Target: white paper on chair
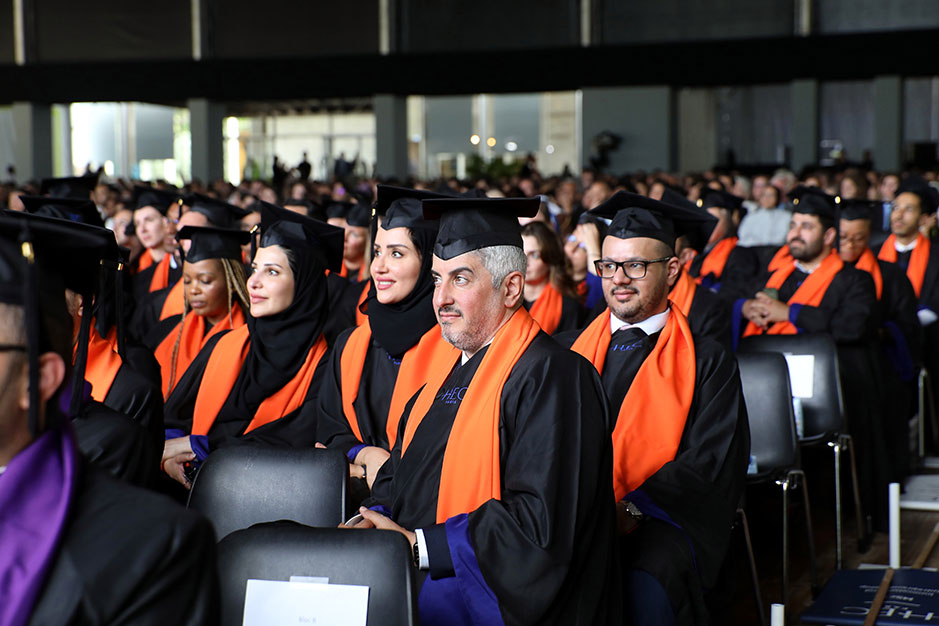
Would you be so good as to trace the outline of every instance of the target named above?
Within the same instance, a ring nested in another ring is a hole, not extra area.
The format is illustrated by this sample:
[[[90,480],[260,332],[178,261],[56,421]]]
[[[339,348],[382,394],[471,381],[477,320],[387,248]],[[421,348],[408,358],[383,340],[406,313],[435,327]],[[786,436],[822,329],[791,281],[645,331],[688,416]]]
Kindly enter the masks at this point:
[[[246,588],[243,626],[292,626],[308,624],[318,626],[366,626],[369,587],[365,586],[278,581],[248,579]]]
[[[789,372],[792,395],[796,398],[812,398],[814,394],[814,373],[815,359],[814,355],[799,355],[786,353],[784,356],[787,362]]]

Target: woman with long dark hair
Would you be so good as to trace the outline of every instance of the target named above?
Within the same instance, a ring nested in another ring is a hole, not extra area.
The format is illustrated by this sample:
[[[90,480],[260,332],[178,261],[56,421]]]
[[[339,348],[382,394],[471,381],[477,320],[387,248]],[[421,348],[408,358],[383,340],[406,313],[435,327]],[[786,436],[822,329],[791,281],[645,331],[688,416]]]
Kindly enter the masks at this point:
[[[552,334],[580,328],[583,321],[584,312],[576,296],[576,290],[567,268],[567,259],[556,234],[543,222],[533,221],[522,227],[522,239],[527,261],[524,291],[524,304],[531,315],[547,333]]]

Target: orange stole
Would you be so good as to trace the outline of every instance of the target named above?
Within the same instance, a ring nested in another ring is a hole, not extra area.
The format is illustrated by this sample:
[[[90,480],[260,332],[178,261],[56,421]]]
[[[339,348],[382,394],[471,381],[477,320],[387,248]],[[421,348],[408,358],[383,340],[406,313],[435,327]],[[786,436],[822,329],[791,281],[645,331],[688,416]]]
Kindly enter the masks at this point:
[[[877,300],[881,299],[883,287],[883,281],[880,267],[870,248],[867,248],[858,260],[855,265],[857,269],[865,271],[872,275],[875,285]]]
[[[930,240],[921,234],[917,234],[916,244],[912,251],[906,273],[913,287],[917,298],[920,296],[922,289],[929,258],[931,245]],[[878,255],[878,259],[896,264],[898,256],[895,246],[895,237],[892,233],[884,242]]]
[[[696,282],[700,284],[706,276],[713,274],[716,278],[720,278],[724,270],[727,261],[730,255],[736,246],[738,241],[738,237],[728,237],[719,241],[709,252],[702,263]]]
[[[541,330],[525,309],[521,306],[496,333],[471,382],[453,423],[444,455],[440,477],[436,521],[441,524],[453,516],[472,511],[491,499],[501,499],[500,445],[499,430],[502,390],[515,364]],[[439,390],[449,377],[453,367],[460,360],[460,351],[454,350],[447,366],[427,372],[427,382],[414,404],[405,430],[402,451],[403,457],[417,429],[429,410]]]
[[[661,467],[675,458],[693,398],[696,373],[694,343],[686,318],[673,303],[666,323],[652,351],[640,367],[620,408],[613,434],[614,461],[613,478],[616,501],[621,500],[632,491],[638,488]],[[591,361],[601,375],[611,340],[610,313],[607,309],[585,329],[574,343],[572,349]]]
[[[84,378],[92,385],[92,399],[103,403],[123,363],[121,358],[116,349],[116,329],[112,328],[107,338],[102,338],[92,325],[90,334],[87,359]]]
[[[139,272],[145,270],[153,265],[153,259],[149,249],[145,249],[140,255],[138,261],[136,271]]]
[[[161,261],[156,267],[152,276],[149,288],[150,293],[163,289],[169,286],[169,276],[171,253],[166,253]]]
[[[184,302],[185,298],[184,291],[184,284],[183,280],[178,280],[168,293],[165,300],[159,318],[159,322],[175,315],[182,315],[184,311]]]
[[[365,281],[362,291],[358,298],[355,311],[356,325],[359,326],[366,322],[368,318],[366,313],[362,313],[361,308],[360,308],[367,298],[371,282],[369,281]]]
[[[774,272],[784,267],[786,267],[794,263],[794,259],[791,255],[788,245],[783,245],[774,255],[768,265],[768,269],[770,272]]]
[[[427,373],[443,369],[448,371],[452,368],[454,357],[461,352],[442,339],[439,326],[435,325],[416,344],[403,355],[395,383],[386,423],[386,434],[390,449],[395,444],[399,422],[407,402],[425,384]],[[371,342],[370,326],[367,317],[365,322],[350,333],[339,361],[342,374],[341,393],[343,412],[356,438],[361,442],[363,439],[353,405],[358,393],[367,352]]]
[[[560,322],[562,316],[563,302],[562,294],[552,285],[549,279],[541,294],[534,302],[529,311],[530,316],[537,322],[546,333],[553,334]]]
[[[160,366],[162,379],[162,389],[165,400],[202,348],[211,337],[222,332],[243,326],[246,320],[239,304],[233,303],[231,317],[226,316],[216,324],[206,333],[206,325],[204,316],[191,314],[179,322],[157,347],[154,354]],[[173,350],[180,330],[182,324],[182,333],[180,337],[177,355],[175,377],[171,380]]]
[[[804,281],[790,298],[786,304],[799,304],[813,306],[819,306],[834,276],[842,269],[844,265],[837,253],[833,250],[822,262]],[[794,261],[787,266],[776,270],[768,280],[766,287],[779,289],[795,269]],[[789,320],[775,323],[766,330],[765,334],[797,334],[797,329]],[[745,337],[765,333],[758,326],[749,321],[744,333]]]
[[[207,363],[194,408],[192,435],[207,435],[238,377],[250,347],[250,336],[246,324],[226,334],[218,341]],[[313,346],[296,376],[282,388],[262,402],[245,431],[245,433],[277,420],[300,407],[306,396],[316,368],[327,348],[325,338],[321,335]]]
[[[680,272],[676,282],[669,294],[669,298],[678,309],[687,317],[689,314],[698,284],[683,268]]]
[[[359,268],[355,280],[357,282],[363,281],[369,279],[369,274],[368,265],[364,262]],[[349,278],[349,268],[343,263],[340,272],[340,276],[347,278]]]

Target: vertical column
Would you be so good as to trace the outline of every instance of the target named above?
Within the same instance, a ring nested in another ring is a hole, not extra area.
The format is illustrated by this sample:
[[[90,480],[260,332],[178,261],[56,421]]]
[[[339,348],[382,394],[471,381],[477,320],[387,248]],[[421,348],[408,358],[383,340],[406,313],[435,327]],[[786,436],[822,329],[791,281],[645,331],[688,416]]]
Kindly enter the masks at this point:
[[[709,170],[718,162],[717,102],[713,89],[709,88],[681,89],[677,94],[679,115],[678,128],[678,170],[682,172]]]
[[[874,163],[878,170],[885,171],[899,171],[902,165],[903,113],[903,84],[900,75],[874,77],[874,146],[873,155]]]
[[[380,94],[373,97],[373,105],[376,118],[376,149],[377,155],[376,172],[379,177],[404,180],[408,174],[407,102],[405,97],[396,95]]]
[[[813,79],[801,79],[793,81],[791,88],[793,125],[792,130],[792,145],[791,168],[797,172],[805,166],[812,165],[817,162],[819,137],[819,90],[818,81]]]
[[[586,88],[582,90],[581,109],[581,133],[583,149],[583,164],[589,167],[591,157],[596,155],[594,148],[594,137],[605,131],[618,135],[621,141],[618,149],[609,153],[609,164],[604,168],[606,172],[617,175],[641,169],[648,170],[674,170],[677,166],[675,103],[672,88],[665,86],[647,87],[605,88]]]
[[[47,104],[21,102],[13,104],[12,110],[15,133],[15,156],[16,180],[20,183],[53,175],[53,156],[51,106]]]
[[[223,177],[223,122],[225,110],[222,104],[202,98],[188,100],[188,107],[190,114],[191,148],[192,178],[201,180],[206,183]]]

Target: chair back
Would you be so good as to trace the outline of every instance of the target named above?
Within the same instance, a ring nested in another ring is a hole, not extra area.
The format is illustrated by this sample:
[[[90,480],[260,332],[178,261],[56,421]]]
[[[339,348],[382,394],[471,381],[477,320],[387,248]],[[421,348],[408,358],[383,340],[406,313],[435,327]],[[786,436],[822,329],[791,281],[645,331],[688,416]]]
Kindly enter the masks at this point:
[[[344,521],[348,486],[348,463],[342,451],[311,448],[272,448],[243,445],[220,449],[209,455],[200,469],[192,486],[187,507],[200,511],[212,521],[218,541],[232,532],[262,522],[289,520],[312,526],[336,527]]]
[[[832,337],[825,334],[797,334],[793,335],[762,335],[743,338],[738,353],[774,352],[786,355],[809,355],[813,357],[811,365],[800,363],[795,366],[800,371],[790,371],[791,378],[810,375],[811,383],[811,394],[800,398],[802,410],[803,431],[801,441],[807,443],[829,439],[832,435],[845,432],[843,403],[837,349]],[[799,385],[792,381],[793,393],[799,396]],[[803,370],[807,367],[812,367],[811,373]]]
[[[418,622],[417,596],[411,558],[411,547],[400,533],[384,530],[354,530],[334,528],[312,528],[289,522],[273,522],[233,532],[218,544],[222,624],[241,624],[243,619],[247,579],[289,581],[292,576],[327,578],[330,584],[364,585],[369,587],[367,625],[412,625]]]
[[[751,480],[771,476],[798,466],[799,458],[788,369],[785,358],[779,353],[743,353],[737,355],[737,359],[744,398],[747,407],[750,435],[750,453],[756,462],[756,473],[748,476]]]

